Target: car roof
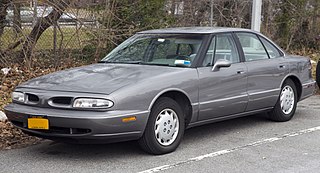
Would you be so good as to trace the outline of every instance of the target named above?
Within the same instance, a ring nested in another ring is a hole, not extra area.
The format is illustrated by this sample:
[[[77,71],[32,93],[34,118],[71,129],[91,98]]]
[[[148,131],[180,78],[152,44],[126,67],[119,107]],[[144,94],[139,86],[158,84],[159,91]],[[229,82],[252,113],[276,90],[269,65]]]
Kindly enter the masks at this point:
[[[138,32],[138,34],[178,34],[207,34],[225,32],[233,32],[238,31],[251,32],[255,32],[252,30],[240,28],[219,27],[177,27],[175,28],[169,28],[159,29],[149,30]]]

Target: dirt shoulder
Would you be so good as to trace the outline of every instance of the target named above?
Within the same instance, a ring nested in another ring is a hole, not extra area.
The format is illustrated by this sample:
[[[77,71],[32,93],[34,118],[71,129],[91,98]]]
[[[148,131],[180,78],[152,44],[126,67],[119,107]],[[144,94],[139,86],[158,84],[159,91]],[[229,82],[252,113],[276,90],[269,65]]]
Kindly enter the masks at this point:
[[[42,139],[27,135],[28,134],[25,134],[20,130],[14,127],[13,126],[10,122],[6,121],[0,121],[0,150],[7,149],[21,148],[27,146],[39,143]]]

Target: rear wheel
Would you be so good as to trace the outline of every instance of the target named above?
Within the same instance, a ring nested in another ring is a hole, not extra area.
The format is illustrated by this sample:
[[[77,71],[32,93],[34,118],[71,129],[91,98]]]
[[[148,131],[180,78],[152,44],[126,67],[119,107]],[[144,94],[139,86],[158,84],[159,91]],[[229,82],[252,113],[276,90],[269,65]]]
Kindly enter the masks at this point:
[[[287,79],[284,83],[281,89],[280,95],[276,104],[274,108],[269,114],[270,119],[276,121],[280,122],[289,121],[294,115],[296,109],[297,103],[297,93],[295,85],[293,81],[289,79]]]
[[[141,148],[147,152],[153,154],[163,154],[171,152],[175,150],[179,145],[184,133],[185,126],[183,113],[178,103],[171,98],[163,97],[158,100],[153,107],[151,111],[149,119],[144,133],[142,137],[139,141]]]

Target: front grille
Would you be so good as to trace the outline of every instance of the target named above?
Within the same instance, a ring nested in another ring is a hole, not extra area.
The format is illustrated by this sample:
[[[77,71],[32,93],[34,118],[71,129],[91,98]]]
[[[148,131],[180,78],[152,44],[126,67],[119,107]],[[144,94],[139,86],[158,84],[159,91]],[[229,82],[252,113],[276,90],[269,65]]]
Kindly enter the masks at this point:
[[[89,133],[92,131],[89,129],[75,128],[71,128],[59,127],[51,126],[50,125],[49,130],[36,130],[34,131],[44,132],[42,133],[58,134],[84,134]]]
[[[54,98],[50,98],[48,101],[48,105],[49,105],[56,108],[68,108],[72,107],[72,99],[74,98],[70,97],[52,97]]]
[[[55,97],[51,99],[52,101],[52,103],[62,105],[71,105],[72,97]]]
[[[27,93],[26,92],[27,98],[27,99],[29,102],[33,102],[36,103],[40,101],[38,100],[40,100],[38,96],[33,94]]]

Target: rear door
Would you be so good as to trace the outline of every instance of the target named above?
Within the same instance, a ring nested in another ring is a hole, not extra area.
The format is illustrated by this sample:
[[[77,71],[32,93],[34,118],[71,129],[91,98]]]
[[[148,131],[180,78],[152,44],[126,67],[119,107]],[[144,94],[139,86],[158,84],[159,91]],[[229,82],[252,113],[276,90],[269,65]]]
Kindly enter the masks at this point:
[[[203,60],[202,67],[198,67],[199,81],[199,109],[200,107],[199,116],[198,120],[204,120],[211,119],[227,115],[239,113],[244,112],[248,101],[248,98],[246,90],[247,84],[247,69],[245,64],[241,62],[238,50],[234,41],[233,35],[230,32],[225,34],[218,34],[214,36],[208,49],[206,55]],[[217,71],[212,71],[213,64],[219,59],[224,59],[229,61],[232,63],[230,67],[221,68]]]
[[[253,33],[244,32],[235,33],[243,50],[243,54],[248,71],[247,73],[248,79],[248,91],[249,101],[247,106],[246,111],[249,111],[266,108],[274,106],[279,96],[280,91],[281,83],[285,76],[288,72],[288,67],[285,62],[284,58],[278,49],[270,42],[264,38],[260,36]]]

